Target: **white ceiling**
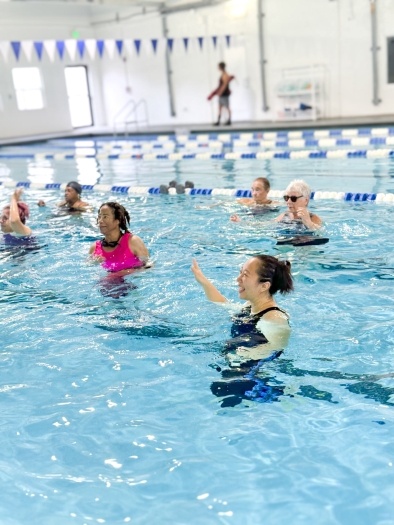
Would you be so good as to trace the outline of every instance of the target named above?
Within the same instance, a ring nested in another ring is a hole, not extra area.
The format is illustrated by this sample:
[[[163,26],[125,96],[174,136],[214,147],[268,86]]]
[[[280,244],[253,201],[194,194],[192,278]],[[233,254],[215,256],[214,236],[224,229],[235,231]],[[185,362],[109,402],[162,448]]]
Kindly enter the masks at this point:
[[[147,13],[162,9],[177,10],[177,8],[186,8],[190,6],[190,9],[212,6],[230,0],[121,0],[0,0],[0,18],[13,13],[20,14],[31,14],[34,18],[40,14],[54,14],[58,8],[58,14],[61,16],[66,13],[86,13],[93,17],[105,15],[112,13]]]
[[[0,0],[0,3],[20,3],[39,4],[48,3],[52,5],[65,5],[63,4],[72,5],[83,5],[94,6],[98,8],[103,7],[119,8],[132,7],[174,7],[192,4],[197,7],[200,4],[214,4],[218,2],[214,0],[137,0]]]

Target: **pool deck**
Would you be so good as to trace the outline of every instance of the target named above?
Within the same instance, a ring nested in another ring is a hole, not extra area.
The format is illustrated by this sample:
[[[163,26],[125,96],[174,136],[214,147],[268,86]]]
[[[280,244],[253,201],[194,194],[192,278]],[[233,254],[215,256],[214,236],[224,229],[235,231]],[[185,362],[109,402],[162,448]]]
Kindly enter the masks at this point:
[[[103,135],[114,135],[113,137],[143,135],[157,135],[201,133],[234,132],[261,131],[272,131],[306,129],[349,128],[368,127],[381,127],[394,125],[394,114],[386,115],[340,118],[331,118],[311,120],[245,121],[236,121],[230,126],[215,126],[211,123],[203,124],[172,124],[131,127],[127,130],[118,128],[115,135],[113,127],[106,126],[96,126],[55,133],[30,136],[23,136],[0,139],[0,146],[33,142],[61,138],[91,137]]]

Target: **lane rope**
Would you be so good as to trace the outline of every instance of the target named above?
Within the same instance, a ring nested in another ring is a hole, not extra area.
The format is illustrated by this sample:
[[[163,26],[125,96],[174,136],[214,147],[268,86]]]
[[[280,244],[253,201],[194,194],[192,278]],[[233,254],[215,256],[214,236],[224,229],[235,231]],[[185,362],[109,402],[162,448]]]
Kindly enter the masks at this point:
[[[394,203],[394,194],[388,193],[375,193],[320,191],[316,191],[311,193],[311,199],[316,200],[340,200],[358,202],[379,202]],[[141,196],[144,195],[160,195],[160,187],[131,186],[118,186],[99,184],[94,185],[81,185],[84,192],[112,193],[125,194]],[[185,188],[185,195],[225,196],[238,198],[251,197],[251,191],[242,189],[210,188]],[[27,182],[5,181],[0,183],[0,187],[11,188],[21,187],[36,190],[64,190],[66,187],[66,183],[49,183]],[[284,191],[280,190],[271,190],[269,194],[269,198],[282,198]],[[169,189],[169,195],[176,195],[175,187]]]

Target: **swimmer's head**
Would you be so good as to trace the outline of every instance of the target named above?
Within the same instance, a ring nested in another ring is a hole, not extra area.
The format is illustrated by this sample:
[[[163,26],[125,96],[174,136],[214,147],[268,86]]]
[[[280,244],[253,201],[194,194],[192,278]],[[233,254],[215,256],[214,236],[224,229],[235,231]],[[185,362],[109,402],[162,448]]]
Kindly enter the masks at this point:
[[[294,212],[298,209],[307,207],[308,205],[311,193],[311,190],[308,184],[303,180],[295,179],[288,185],[283,196],[287,204],[288,208],[290,212]]]
[[[224,71],[225,71],[226,66],[225,62],[220,62],[218,65],[219,70]]]
[[[5,206],[2,211],[1,220],[1,231],[4,233],[9,233],[13,231],[10,222],[10,206]],[[23,224],[25,224],[26,220],[29,216],[29,207],[26,203],[22,202],[17,202],[18,210],[20,219]]]
[[[291,181],[287,187],[284,194],[288,194],[292,192],[296,192],[309,200],[311,194],[311,190],[308,184],[303,180],[299,179],[294,179],[296,180]]]
[[[117,221],[119,228],[122,232],[129,232],[128,228],[130,223],[130,216],[126,209],[120,204],[116,202],[111,201],[105,203],[100,206],[98,214],[98,222],[100,230],[105,234],[108,229],[114,226],[114,221]]]
[[[270,184],[268,179],[263,177],[257,177],[253,182],[251,188],[252,197],[257,204],[264,204],[267,199],[268,194],[270,189]]]
[[[267,255],[256,255],[252,257],[258,261],[258,265],[256,269],[258,276],[260,282],[269,282],[270,284],[268,291],[270,295],[274,295],[278,291],[282,294],[290,293],[293,289],[293,282],[291,272],[291,263],[288,261],[280,261],[275,257]]]
[[[68,204],[73,204],[79,200],[82,192],[82,187],[78,182],[74,181],[71,181],[67,183],[65,190],[65,199]]]
[[[186,181],[185,184],[185,188],[190,188],[190,189],[194,188],[194,183],[191,181]]]

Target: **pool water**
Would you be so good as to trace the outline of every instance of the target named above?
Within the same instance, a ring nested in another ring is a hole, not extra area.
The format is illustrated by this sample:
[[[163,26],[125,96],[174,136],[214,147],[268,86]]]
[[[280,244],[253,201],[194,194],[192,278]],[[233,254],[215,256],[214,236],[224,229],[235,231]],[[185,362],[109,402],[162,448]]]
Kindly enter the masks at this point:
[[[328,245],[297,247],[275,245],[281,229],[267,215],[255,217],[241,209],[232,198],[151,195],[140,197],[94,193],[84,195],[95,207],[112,198],[122,202],[131,214],[132,230],[142,237],[151,252],[154,267],[126,277],[120,282],[109,281],[104,271],[87,260],[88,248],[99,236],[93,212],[78,217],[54,214],[54,204],[62,198],[61,192],[26,190],[25,199],[31,206],[31,223],[41,250],[11,250],[2,245],[0,252],[1,326],[4,336],[0,357],[2,426],[0,516],[3,524],[194,524],[358,524],[392,525],[394,450],[392,446],[394,393],[394,332],[392,204],[313,201],[310,208],[324,218]],[[112,162],[96,164],[89,172],[75,162],[54,162],[32,173],[31,162],[7,161],[5,179],[63,181],[79,178],[80,183],[124,183],[156,186],[173,178],[194,180],[197,187],[248,187],[256,175],[269,175],[273,188],[284,189],[290,180],[302,175],[315,190],[386,192],[393,191],[390,160],[381,161],[201,162]],[[227,297],[237,302],[235,279],[242,264],[253,253],[277,255],[291,260],[295,283],[295,293],[277,300],[291,315],[292,333],[290,343],[280,358],[241,373],[230,370],[222,353],[230,334],[231,318],[227,309],[208,302],[189,269],[194,256],[204,271]],[[232,212],[242,215],[240,224],[228,221]],[[11,190],[1,188],[2,203],[7,203]],[[47,200],[46,209],[34,206],[39,197]]]

